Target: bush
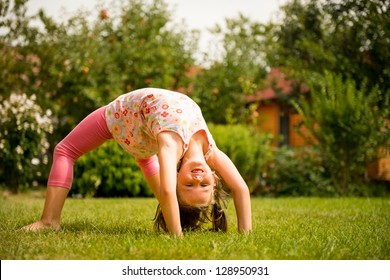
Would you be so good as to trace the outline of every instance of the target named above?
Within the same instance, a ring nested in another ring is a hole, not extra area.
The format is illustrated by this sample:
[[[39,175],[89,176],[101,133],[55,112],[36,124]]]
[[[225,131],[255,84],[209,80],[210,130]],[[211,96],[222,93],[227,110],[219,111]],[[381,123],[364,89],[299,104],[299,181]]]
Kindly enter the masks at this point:
[[[152,194],[145,181],[142,173],[133,157],[127,153],[114,141],[108,141],[100,147],[84,155],[77,160],[74,169],[74,179],[71,191],[71,195],[80,194],[84,196],[103,197],[124,197],[147,196],[151,196]]]
[[[35,96],[28,97],[25,93],[21,94],[12,93],[8,99],[3,100],[0,104],[0,178],[0,183],[9,187],[11,191],[16,192],[28,186],[33,179],[36,185],[39,184],[35,181],[41,174],[42,166],[47,165],[48,161],[47,152],[49,148],[49,143],[47,139],[47,135],[52,133],[53,127],[50,117],[51,111],[44,112],[35,102]]]
[[[369,89],[365,80],[359,88],[353,80],[328,72],[323,77],[319,77],[315,82],[309,84],[310,90],[310,101],[302,97],[299,103],[293,104],[303,118],[304,124],[311,133],[318,141],[318,147],[327,169],[337,190],[340,195],[349,195],[353,193],[353,186],[364,178],[366,170],[367,159],[374,155],[377,148],[388,143],[390,127],[388,119],[390,113],[389,106],[390,99],[388,93],[381,92],[377,87]]]
[[[263,185],[262,192],[265,194],[271,194],[274,196],[335,196],[337,193],[335,188],[332,184],[328,174],[323,166],[322,159],[318,151],[312,147],[296,148],[290,148],[284,147],[277,150],[275,161],[269,166],[269,170],[262,179],[263,179]]]
[[[272,149],[270,144],[272,139],[270,135],[258,133],[255,129],[249,126],[239,125],[218,125],[210,124],[209,128],[214,138],[219,149],[226,153],[234,163],[249,186],[249,187],[252,192],[257,188],[259,181],[259,177],[268,163],[272,160],[273,156]]]

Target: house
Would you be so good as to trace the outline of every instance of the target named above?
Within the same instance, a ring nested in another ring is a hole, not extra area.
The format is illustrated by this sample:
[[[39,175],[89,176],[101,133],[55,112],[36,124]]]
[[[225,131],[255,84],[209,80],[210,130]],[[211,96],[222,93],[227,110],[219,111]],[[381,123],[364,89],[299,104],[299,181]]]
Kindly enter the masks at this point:
[[[273,68],[268,75],[265,82],[265,88],[253,95],[247,96],[247,102],[250,104],[257,104],[256,112],[258,116],[258,124],[263,131],[271,133],[275,139],[273,143],[275,147],[284,145],[293,147],[306,145],[306,140],[300,134],[308,136],[310,135],[309,131],[304,127],[300,127],[300,133],[297,130],[302,120],[301,116],[293,110],[287,102],[289,95],[296,93],[304,93],[308,92],[308,88],[303,85],[297,85],[294,81],[287,79],[285,75],[277,68]]]

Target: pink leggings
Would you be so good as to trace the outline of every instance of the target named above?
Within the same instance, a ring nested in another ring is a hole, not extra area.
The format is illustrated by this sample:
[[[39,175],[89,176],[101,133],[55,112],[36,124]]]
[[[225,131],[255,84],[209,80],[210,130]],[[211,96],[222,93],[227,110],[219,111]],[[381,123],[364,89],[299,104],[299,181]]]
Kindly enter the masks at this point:
[[[61,142],[56,145],[53,156],[53,162],[48,180],[48,186],[57,186],[70,189],[73,181],[73,167],[76,160],[84,154],[98,147],[108,140],[113,138],[107,126],[105,116],[105,106],[96,110],[90,114],[75,127]],[[157,156],[153,156],[146,159],[137,159],[137,162],[145,176],[150,176],[158,173],[159,168]]]

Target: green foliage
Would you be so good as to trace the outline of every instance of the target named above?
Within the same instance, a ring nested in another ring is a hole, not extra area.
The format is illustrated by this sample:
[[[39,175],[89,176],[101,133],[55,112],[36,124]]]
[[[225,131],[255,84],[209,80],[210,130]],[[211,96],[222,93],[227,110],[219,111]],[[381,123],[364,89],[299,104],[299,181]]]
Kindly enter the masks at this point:
[[[257,187],[259,176],[265,168],[268,163],[272,160],[273,155],[271,147],[271,136],[257,133],[251,126],[237,125],[214,125],[210,124],[209,128],[214,138],[219,149],[226,153],[236,166],[247,183],[252,192]]]
[[[389,260],[390,256],[390,222],[390,198],[343,198],[339,199],[307,198],[252,199],[253,230],[251,234],[241,234],[237,232],[233,201],[228,204],[228,213],[229,229],[228,233],[216,233],[207,231],[189,232],[181,239],[154,232],[152,219],[158,202],[154,199],[67,199],[62,216],[62,228],[60,232],[48,231],[37,233],[29,233],[15,230],[34,221],[39,217],[44,200],[23,196],[13,196],[5,198],[0,196],[0,223],[1,227],[0,256],[1,260],[34,260],[38,259],[53,260],[152,260],[256,260],[345,260]],[[388,261],[382,261],[385,267]]]
[[[331,174],[333,182],[337,188],[339,194],[346,195],[350,192],[349,186],[352,181],[359,182],[364,176],[367,159],[374,155],[377,148],[389,141],[389,124],[387,120],[389,113],[389,96],[382,93],[376,88],[368,91],[365,83],[358,89],[354,81],[350,79],[343,80],[342,77],[328,73],[323,77],[318,79],[317,83],[310,84],[310,100],[301,99],[301,104],[293,103],[303,118],[304,124],[318,141],[319,148],[326,167]],[[379,102],[383,104],[384,109],[378,107]]]
[[[80,194],[84,196],[103,197],[123,197],[146,196],[151,196],[152,194],[145,181],[142,172],[139,168],[134,158],[128,154],[114,141],[108,141],[98,148],[84,155],[76,161],[74,169],[74,179],[71,194]]]
[[[49,144],[47,138],[48,134],[52,133],[53,125],[50,118],[51,112],[49,111],[43,112],[42,108],[36,104],[34,95],[29,97],[25,94],[18,94],[12,93],[8,99],[3,100],[0,104],[0,183],[9,187],[13,192],[17,192],[27,186],[31,181],[40,177],[42,171],[41,166],[48,164],[48,159],[46,154],[49,148]]]
[[[329,34],[329,43],[327,46],[332,52],[336,58],[337,63],[335,64],[337,73],[347,74],[353,78],[358,86],[365,80],[368,88],[372,88],[376,86],[383,92],[387,91],[390,87],[390,61],[389,42],[390,34],[390,4],[388,0],[346,0],[342,1],[328,0],[324,6],[324,12],[329,18],[330,24],[327,25]],[[339,63],[344,61],[348,63]]]
[[[264,49],[267,54],[267,61],[271,67],[285,67],[292,72],[296,79],[306,82],[313,78],[313,72],[322,74],[325,70],[349,77],[354,80],[359,88],[361,82],[366,81],[368,89],[378,86],[383,93],[390,88],[390,59],[389,46],[390,30],[389,26],[390,20],[389,4],[387,0],[345,0],[341,1],[335,0],[320,1],[316,0],[296,0],[287,2],[281,9],[283,18],[280,22],[268,25],[267,41],[264,45]]]
[[[193,97],[201,107],[205,118],[207,121],[219,124],[230,124],[245,123],[250,115],[251,111],[246,105],[246,95],[255,93],[261,80],[265,77],[264,63],[262,55],[260,51],[262,37],[264,30],[263,26],[257,23],[252,22],[241,14],[237,19],[226,19],[225,26],[216,25],[213,31],[213,35],[218,39],[222,46],[222,48],[219,60],[209,61],[210,67],[206,69],[196,76],[194,83]]]
[[[337,195],[336,189],[330,180],[326,178],[329,176],[323,166],[323,161],[320,154],[313,147],[297,148],[291,148],[283,147],[277,151],[274,162],[269,165],[268,172],[263,173],[262,181],[263,179],[261,191],[264,195],[278,196],[333,196]]]
[[[188,81],[186,74],[193,63],[193,54],[195,46],[195,34],[187,31],[178,26],[170,25],[171,13],[166,4],[160,0],[149,1],[133,0],[113,2],[109,8],[97,7],[90,11],[80,11],[65,21],[59,22],[40,11],[35,15],[27,16],[25,2],[6,0],[1,8],[0,25],[4,31],[0,36],[0,50],[2,67],[0,69],[0,91],[5,93],[14,92],[25,92],[37,95],[37,101],[44,109],[50,108],[59,120],[53,142],[60,140],[83,118],[94,109],[109,102],[115,97],[130,90],[147,86],[170,88],[188,87]]]

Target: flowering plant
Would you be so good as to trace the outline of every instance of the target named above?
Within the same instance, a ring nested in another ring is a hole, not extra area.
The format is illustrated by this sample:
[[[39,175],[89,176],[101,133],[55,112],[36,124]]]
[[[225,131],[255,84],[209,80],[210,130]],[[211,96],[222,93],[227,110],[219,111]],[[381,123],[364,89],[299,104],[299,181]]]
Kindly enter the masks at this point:
[[[46,136],[52,133],[53,129],[53,124],[50,110],[43,112],[42,108],[37,104],[35,94],[29,97],[25,93],[21,94],[12,93],[8,98],[0,102],[0,108],[0,182],[15,192],[24,187],[30,182],[34,184],[33,180],[40,176],[40,166],[48,164],[48,157],[47,152],[50,146]]]

